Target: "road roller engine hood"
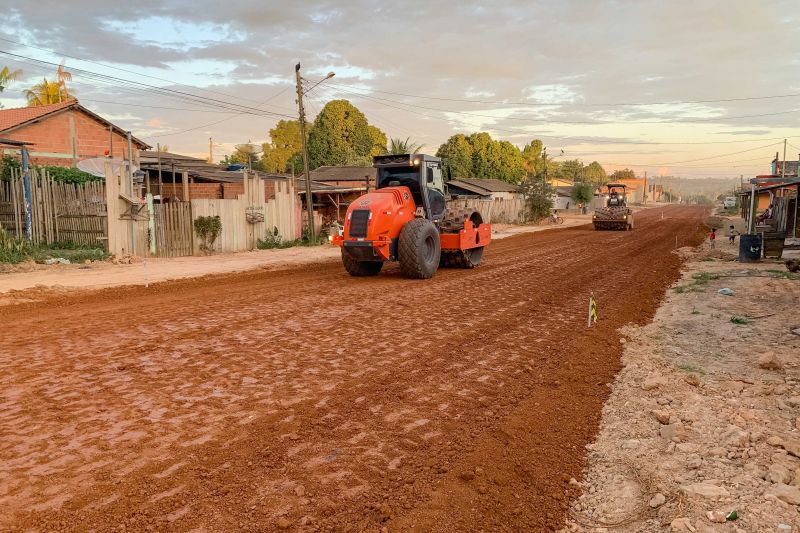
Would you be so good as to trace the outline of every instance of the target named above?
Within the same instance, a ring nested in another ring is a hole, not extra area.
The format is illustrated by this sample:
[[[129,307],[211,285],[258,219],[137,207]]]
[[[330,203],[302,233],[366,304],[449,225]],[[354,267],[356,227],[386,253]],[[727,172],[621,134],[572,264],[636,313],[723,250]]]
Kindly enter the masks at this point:
[[[387,239],[396,238],[406,223],[415,217],[416,206],[409,188],[404,186],[398,186],[375,190],[360,197],[349,206],[345,220],[343,238],[347,240],[355,239],[364,240],[376,240],[382,237]]]

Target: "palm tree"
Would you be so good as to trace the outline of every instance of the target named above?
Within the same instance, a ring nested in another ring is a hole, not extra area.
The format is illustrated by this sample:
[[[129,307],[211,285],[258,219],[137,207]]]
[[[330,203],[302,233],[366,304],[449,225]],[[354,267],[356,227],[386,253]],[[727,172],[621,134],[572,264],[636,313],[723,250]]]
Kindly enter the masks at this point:
[[[19,69],[12,71],[8,68],[10,67],[4,66],[0,71],[0,94],[12,82],[18,79],[22,74],[22,70]]]
[[[423,145],[419,145],[410,141],[410,137],[404,140],[397,138],[391,138],[388,153],[391,154],[417,154],[423,147]]]
[[[68,90],[66,84],[67,81],[72,81],[72,77],[71,73],[65,70],[64,61],[63,59],[57,70],[57,82],[59,86],[59,90],[62,95],[62,102],[70,99]]]
[[[44,78],[43,81],[24,91],[24,94],[28,102],[29,107],[63,102],[74,99],[74,96],[65,95],[65,90],[59,82],[55,81],[50,81]]]

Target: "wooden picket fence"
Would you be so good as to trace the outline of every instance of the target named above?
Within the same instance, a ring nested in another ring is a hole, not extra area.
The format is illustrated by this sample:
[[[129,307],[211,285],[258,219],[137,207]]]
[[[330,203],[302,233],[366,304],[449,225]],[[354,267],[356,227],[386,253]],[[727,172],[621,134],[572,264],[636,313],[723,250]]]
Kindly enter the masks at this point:
[[[78,244],[97,245],[104,245],[107,237],[107,215],[105,191],[103,182],[90,182],[79,184],[57,182],[49,176],[45,170],[32,168],[30,172],[31,222],[32,242],[49,244],[68,241]],[[18,171],[10,180],[0,182],[0,226],[10,233],[20,238],[25,237],[25,218],[24,187],[22,177]]]
[[[170,202],[172,203],[154,205],[155,238],[156,246],[156,256],[161,257],[173,257],[188,256],[193,254],[193,246],[192,211],[191,202]]]

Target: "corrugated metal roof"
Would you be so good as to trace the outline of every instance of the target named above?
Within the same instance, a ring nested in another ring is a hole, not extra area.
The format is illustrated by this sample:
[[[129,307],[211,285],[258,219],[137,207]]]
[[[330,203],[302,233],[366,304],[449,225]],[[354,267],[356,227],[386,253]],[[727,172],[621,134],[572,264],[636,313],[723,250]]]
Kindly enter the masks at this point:
[[[454,180],[447,181],[448,188],[456,188],[460,189],[482,196],[488,196],[492,193],[480,187],[473,185],[462,180]]]
[[[350,166],[322,166],[310,172],[312,180],[320,182],[341,181],[365,181],[368,179],[374,183],[378,170],[372,167]]]
[[[243,171],[229,171],[219,165],[209,163],[203,159],[185,155],[166,152],[145,151],[140,153],[140,165],[143,170],[157,171],[160,158],[162,172],[171,173],[174,164],[175,174],[186,172],[192,177],[208,182],[227,183],[241,183],[243,179]],[[272,174],[257,172],[263,179],[282,180],[294,179],[290,175]]]
[[[464,178],[458,177],[460,178],[454,178],[451,182],[465,183],[474,187],[478,187],[484,191],[491,192],[518,192],[519,190],[518,186],[501,180],[492,179]]]

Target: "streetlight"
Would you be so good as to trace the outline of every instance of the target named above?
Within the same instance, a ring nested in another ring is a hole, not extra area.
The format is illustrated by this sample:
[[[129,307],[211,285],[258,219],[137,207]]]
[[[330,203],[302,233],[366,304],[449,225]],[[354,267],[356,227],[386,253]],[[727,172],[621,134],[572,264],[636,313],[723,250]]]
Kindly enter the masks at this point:
[[[303,79],[300,73],[301,64],[298,62],[295,67],[296,77],[297,100],[299,111],[299,119],[301,131],[302,149],[303,162],[305,178],[306,198],[307,219],[310,242],[316,243],[316,236],[313,217],[313,198],[311,188],[311,182],[308,159],[308,153],[306,129],[306,121],[303,100],[303,96],[318,85],[334,76],[335,72],[329,72],[327,76],[305,91],[303,89],[303,81],[309,81]]]

